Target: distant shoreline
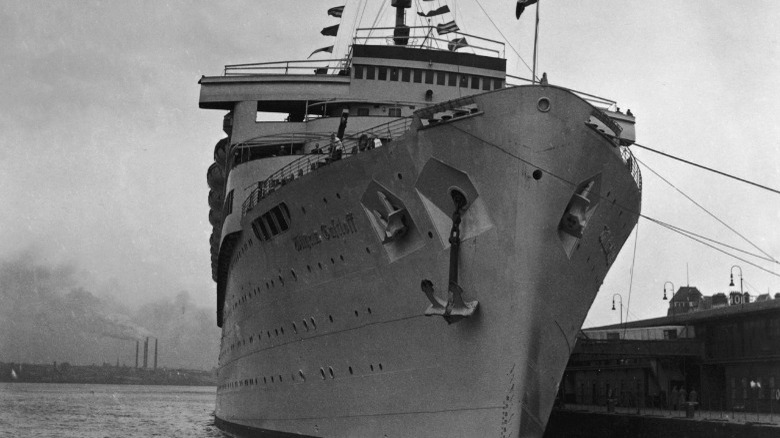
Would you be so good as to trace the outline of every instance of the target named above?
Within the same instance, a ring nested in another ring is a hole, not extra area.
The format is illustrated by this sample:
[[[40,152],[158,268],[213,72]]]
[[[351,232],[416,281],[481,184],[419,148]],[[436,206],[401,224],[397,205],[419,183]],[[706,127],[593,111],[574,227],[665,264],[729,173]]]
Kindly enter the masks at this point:
[[[71,365],[67,362],[47,364],[7,363],[0,362],[0,382],[39,383],[99,384],[140,385],[195,386],[216,386],[216,374],[212,371],[161,368],[155,369],[112,365],[108,364],[98,365]]]

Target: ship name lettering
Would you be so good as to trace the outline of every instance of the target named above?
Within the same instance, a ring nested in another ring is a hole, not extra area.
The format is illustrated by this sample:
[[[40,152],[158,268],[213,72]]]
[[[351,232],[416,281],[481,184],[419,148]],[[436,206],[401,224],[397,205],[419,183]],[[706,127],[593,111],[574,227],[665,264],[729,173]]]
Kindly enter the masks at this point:
[[[330,224],[322,224],[319,228],[319,230],[315,230],[310,233],[299,234],[292,238],[296,250],[301,251],[305,249],[309,249],[322,242],[343,237],[350,234],[357,233],[357,228],[355,224],[354,215],[351,213],[347,213],[344,219],[339,218],[331,219]]]

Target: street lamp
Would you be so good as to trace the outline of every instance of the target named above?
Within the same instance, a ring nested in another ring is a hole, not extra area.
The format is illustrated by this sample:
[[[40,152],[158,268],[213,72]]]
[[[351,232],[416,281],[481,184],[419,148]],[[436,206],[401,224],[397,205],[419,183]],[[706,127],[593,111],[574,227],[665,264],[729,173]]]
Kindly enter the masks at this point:
[[[730,282],[729,286],[733,287],[734,286],[735,286],[733,278],[733,271],[735,267],[739,270],[740,286],[740,303],[744,303],[743,277],[741,267],[738,265],[734,265],[731,267],[730,274]]]
[[[616,310],[615,305],[615,297],[616,295],[619,299],[620,307],[620,323],[622,326],[623,320],[623,308],[622,297],[623,296],[618,293],[614,293],[612,299],[612,310]]]
[[[663,300],[667,300],[666,287],[667,284],[671,285],[671,291],[674,296],[674,285],[671,281],[667,281],[664,283],[663,296]]]

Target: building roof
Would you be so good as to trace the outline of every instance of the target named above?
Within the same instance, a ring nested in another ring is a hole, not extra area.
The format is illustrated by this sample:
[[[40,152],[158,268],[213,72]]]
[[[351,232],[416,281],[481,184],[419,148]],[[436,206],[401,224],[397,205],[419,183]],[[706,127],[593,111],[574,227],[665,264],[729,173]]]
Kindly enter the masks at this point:
[[[684,286],[678,289],[669,302],[697,302],[702,299],[702,294],[696,287]]]
[[[681,325],[692,324],[709,321],[727,319],[769,312],[776,312],[780,311],[780,298],[771,300],[719,307],[706,310],[702,310],[655,318],[597,327],[592,327],[584,330],[596,330],[630,328],[653,327],[669,325]]]

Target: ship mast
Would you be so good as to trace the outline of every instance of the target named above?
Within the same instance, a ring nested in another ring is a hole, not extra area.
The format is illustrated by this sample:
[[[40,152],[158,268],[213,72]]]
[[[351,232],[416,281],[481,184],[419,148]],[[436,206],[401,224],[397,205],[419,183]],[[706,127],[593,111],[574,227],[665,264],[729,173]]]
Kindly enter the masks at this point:
[[[540,1],[537,0],[535,9],[536,14],[535,19],[535,30],[534,41],[532,69],[532,84],[536,83],[537,50],[538,45],[539,23],[539,13]]]

